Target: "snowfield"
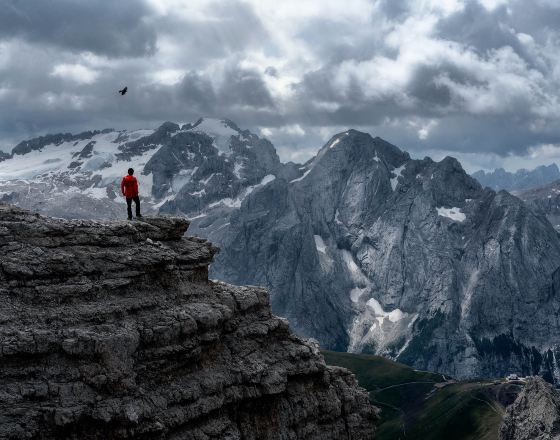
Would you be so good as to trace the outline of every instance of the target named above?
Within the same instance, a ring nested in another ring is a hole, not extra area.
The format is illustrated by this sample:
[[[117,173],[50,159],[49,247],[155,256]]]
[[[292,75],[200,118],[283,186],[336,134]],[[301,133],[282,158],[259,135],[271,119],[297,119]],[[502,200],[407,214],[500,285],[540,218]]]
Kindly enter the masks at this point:
[[[449,208],[440,207],[436,208],[437,211],[439,216],[445,217],[457,222],[464,222],[466,219],[466,215],[462,212],[460,208],[455,207],[453,208]]]

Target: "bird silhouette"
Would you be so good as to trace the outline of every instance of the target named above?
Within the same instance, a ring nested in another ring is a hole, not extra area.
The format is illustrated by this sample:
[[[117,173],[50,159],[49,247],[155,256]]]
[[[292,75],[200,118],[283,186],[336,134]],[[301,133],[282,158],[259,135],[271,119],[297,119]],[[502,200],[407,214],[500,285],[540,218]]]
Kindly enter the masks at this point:
[[[127,87],[126,85],[123,89],[118,91],[118,93],[120,93],[123,97],[127,92]]]

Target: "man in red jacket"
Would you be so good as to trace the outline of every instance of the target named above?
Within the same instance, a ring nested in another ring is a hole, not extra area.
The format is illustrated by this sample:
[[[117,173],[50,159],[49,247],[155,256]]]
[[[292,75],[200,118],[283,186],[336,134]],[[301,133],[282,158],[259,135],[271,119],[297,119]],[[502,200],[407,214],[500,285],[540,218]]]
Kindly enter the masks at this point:
[[[136,215],[137,219],[143,217],[140,213],[140,202],[138,188],[138,182],[134,175],[134,171],[132,168],[128,168],[128,175],[122,178],[121,186],[121,190],[124,197],[126,198],[127,206],[128,219],[132,221],[132,201],[135,201]]]

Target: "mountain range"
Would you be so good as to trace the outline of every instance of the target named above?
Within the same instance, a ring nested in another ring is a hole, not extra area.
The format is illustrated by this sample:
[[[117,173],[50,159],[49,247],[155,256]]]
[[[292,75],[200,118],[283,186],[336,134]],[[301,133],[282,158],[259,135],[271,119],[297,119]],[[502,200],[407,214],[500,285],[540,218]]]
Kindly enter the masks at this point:
[[[520,169],[515,172],[509,172],[500,167],[490,172],[480,170],[472,174],[483,186],[489,187],[497,191],[501,190],[514,191],[521,191],[539,187],[560,179],[560,171],[557,165],[554,163],[547,166],[539,166],[532,170],[524,169]]]
[[[560,238],[546,217],[506,191],[497,192],[481,186],[454,158],[413,160],[407,153],[380,138],[351,129],[333,136],[306,164],[281,163],[271,143],[227,120],[202,119],[191,124],[165,123],[155,130],[123,131],[108,130],[45,136],[20,143],[0,163],[0,200],[55,216],[91,218],[124,216],[123,202],[119,195],[120,178],[131,165],[139,176],[144,212],[173,213],[191,218],[190,232],[211,240],[223,249],[211,269],[211,277],[238,284],[261,284],[270,290],[273,312],[285,317],[299,335],[316,338],[324,348],[380,354],[421,369],[443,372],[461,378],[503,375],[509,373],[540,374],[551,380],[560,378]]]

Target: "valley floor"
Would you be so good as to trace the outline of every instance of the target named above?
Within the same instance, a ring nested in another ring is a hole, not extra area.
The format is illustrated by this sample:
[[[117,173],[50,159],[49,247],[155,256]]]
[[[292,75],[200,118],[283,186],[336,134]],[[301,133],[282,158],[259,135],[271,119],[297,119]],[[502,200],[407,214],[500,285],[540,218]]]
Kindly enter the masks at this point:
[[[381,417],[376,438],[380,440],[441,440],[453,438],[455,440],[493,440],[497,438],[506,406],[512,403],[521,389],[520,385],[495,380],[455,381],[440,374],[414,370],[409,367],[378,356],[322,351],[327,364],[340,366],[350,369],[356,376],[361,386],[368,390],[371,402],[381,409]]]

